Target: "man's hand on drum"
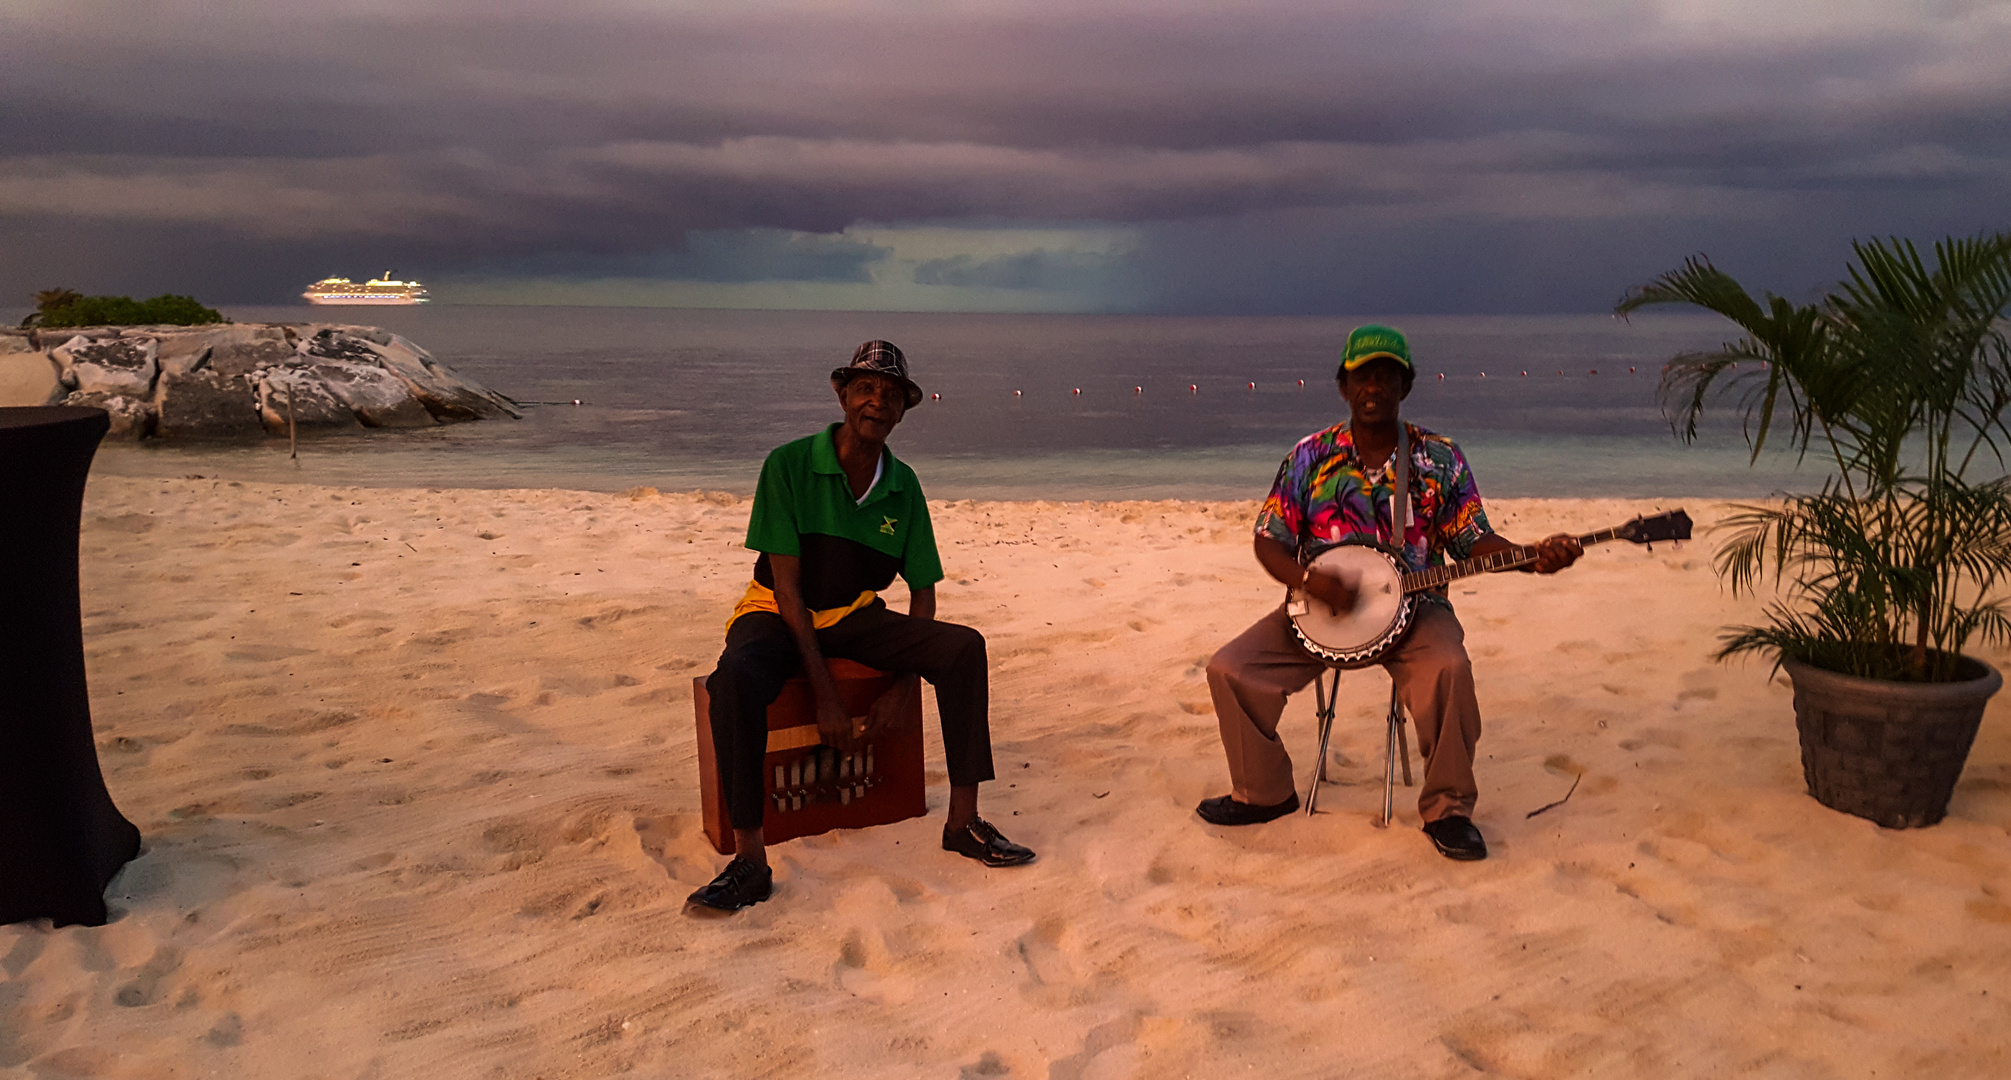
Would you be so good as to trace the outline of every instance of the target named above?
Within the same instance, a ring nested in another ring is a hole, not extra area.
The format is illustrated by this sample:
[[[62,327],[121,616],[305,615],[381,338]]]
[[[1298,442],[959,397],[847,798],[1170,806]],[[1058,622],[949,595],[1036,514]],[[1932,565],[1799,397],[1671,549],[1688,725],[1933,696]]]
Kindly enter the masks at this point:
[[[1559,533],[1537,542],[1538,559],[1533,566],[1535,572],[1543,574],[1553,574],[1573,564],[1583,553],[1582,547],[1576,538],[1569,534]]]
[[[860,735],[859,728],[833,693],[827,700],[821,696],[817,703],[817,723],[821,740],[825,745],[847,750],[854,747]]]
[[[1353,611],[1358,601],[1357,582],[1348,581],[1338,575],[1310,571],[1305,576],[1303,590],[1311,597],[1323,601],[1336,615],[1344,615]]]
[[[864,724],[858,735],[860,742],[870,741],[886,731],[897,728],[912,707],[919,692],[919,676],[908,675],[899,679],[873,702],[864,718]]]

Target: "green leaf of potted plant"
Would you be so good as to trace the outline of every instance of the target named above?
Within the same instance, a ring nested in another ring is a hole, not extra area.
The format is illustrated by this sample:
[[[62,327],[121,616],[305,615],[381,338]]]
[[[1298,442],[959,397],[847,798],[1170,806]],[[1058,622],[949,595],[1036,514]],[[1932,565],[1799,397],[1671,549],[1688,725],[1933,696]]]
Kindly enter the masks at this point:
[[[1679,355],[1664,365],[1662,404],[1680,438],[1690,442],[1708,405],[1731,399],[1742,413],[1754,461],[1773,437],[1806,462],[1812,452],[1830,468],[1819,490],[1741,507],[1718,527],[1729,534],[1713,562],[1736,594],[1776,586],[1765,625],[1728,628],[1718,657],[1770,653],[1792,679],[1809,793],[1827,805],[1894,827],[1930,826],[1944,816],[1988,699],[2003,685],[1998,671],[1962,651],[1969,642],[2011,639],[2002,585],[2011,577],[2011,480],[2004,475],[2011,367],[2002,321],[2011,301],[2011,233],[1938,241],[1931,268],[1909,240],[1858,242],[1845,280],[1813,304],[1799,305],[1769,293],[1760,301],[1701,256],[1629,293],[1615,309],[1620,316],[1650,305],[1685,304],[1716,312],[1738,325],[1744,336],[1715,350]]]

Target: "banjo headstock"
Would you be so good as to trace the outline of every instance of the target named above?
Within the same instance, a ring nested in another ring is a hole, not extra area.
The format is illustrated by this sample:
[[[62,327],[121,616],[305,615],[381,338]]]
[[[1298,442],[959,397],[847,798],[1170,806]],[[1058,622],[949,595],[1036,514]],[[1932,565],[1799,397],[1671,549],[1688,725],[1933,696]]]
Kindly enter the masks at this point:
[[[1638,517],[1617,528],[1615,532],[1617,537],[1641,544],[1691,539],[1692,521],[1682,509],[1678,509],[1651,516]]]

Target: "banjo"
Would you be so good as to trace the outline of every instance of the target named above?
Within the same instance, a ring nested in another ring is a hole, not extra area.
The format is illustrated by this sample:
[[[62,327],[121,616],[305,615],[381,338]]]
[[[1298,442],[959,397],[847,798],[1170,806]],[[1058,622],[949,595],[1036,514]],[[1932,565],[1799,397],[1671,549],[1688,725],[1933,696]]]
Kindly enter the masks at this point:
[[[1358,597],[1354,610],[1341,614],[1297,589],[1290,592],[1286,609],[1296,635],[1308,652],[1340,668],[1358,668],[1375,664],[1400,641],[1411,626],[1418,594],[1473,574],[1517,568],[1537,561],[1537,547],[1520,545],[1496,553],[1417,571],[1406,571],[1395,550],[1371,542],[1346,542],[1320,553],[1306,569],[1355,580]],[[1684,511],[1676,509],[1577,537],[1582,547],[1621,538],[1638,544],[1690,539],[1692,523]]]

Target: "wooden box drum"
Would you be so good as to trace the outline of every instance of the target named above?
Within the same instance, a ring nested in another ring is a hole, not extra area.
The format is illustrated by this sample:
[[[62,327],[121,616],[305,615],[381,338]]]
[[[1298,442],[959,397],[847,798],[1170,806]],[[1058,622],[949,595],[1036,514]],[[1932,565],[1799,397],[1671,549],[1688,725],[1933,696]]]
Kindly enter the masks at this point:
[[[908,714],[857,751],[845,752],[821,743],[810,684],[801,676],[789,681],[768,711],[768,743],[763,772],[766,801],[764,840],[769,844],[844,828],[861,828],[921,816],[926,812],[920,694]],[[703,823],[708,838],[720,854],[733,854],[735,844],[713,742],[704,676],[693,680]],[[830,658],[826,663],[848,715],[864,716],[874,701],[900,678],[851,661]]]

